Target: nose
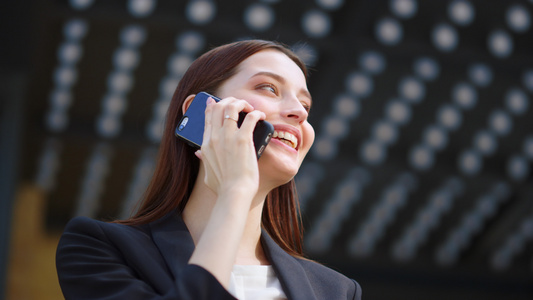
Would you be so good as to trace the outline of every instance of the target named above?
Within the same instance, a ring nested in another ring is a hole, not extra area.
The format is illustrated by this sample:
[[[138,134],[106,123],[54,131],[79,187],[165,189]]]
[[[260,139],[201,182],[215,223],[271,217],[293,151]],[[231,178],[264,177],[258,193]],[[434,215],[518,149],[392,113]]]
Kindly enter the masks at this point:
[[[300,123],[304,122],[308,116],[308,112],[300,100],[295,96],[290,97],[286,98],[282,105],[283,106],[282,111],[283,116],[292,120],[296,121]]]

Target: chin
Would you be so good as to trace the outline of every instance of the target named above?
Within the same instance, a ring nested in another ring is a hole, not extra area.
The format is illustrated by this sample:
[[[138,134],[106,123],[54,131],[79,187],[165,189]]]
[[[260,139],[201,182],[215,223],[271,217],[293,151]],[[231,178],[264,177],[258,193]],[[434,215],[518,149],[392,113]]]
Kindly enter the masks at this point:
[[[262,176],[270,178],[274,182],[279,186],[287,183],[295,177],[299,169],[299,164],[292,160],[283,161],[279,157],[275,157],[272,153],[267,153],[266,150],[259,160],[259,164]]]
[[[282,178],[281,176],[277,178],[273,178],[269,184],[270,188],[269,189],[271,190],[277,188],[286,184],[290,182],[294,177],[284,177]]]

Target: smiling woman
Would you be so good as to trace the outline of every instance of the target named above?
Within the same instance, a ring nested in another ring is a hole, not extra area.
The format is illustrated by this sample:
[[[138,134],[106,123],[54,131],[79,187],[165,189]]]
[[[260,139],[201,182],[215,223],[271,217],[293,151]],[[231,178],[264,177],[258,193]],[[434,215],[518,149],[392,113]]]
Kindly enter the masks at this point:
[[[292,51],[278,43],[260,40],[247,40],[217,47],[197,59],[190,67],[177,87],[169,107],[158,163],[151,182],[137,213],[127,220],[106,223],[85,218],[74,218],[67,226],[58,246],[56,261],[61,288],[66,298],[89,299],[236,299],[361,299],[361,289],[357,282],[337,272],[305,258],[303,254],[301,224],[294,182],[294,178],[314,140],[314,131],[307,119],[312,100],[307,87],[307,72],[305,66]],[[174,137],[174,130],[195,95],[203,91],[221,98],[219,102],[209,99],[205,113],[205,130],[201,150],[196,150],[183,141]],[[253,143],[253,130],[258,120],[266,120],[275,127],[274,137],[258,161]],[[242,111],[248,112],[240,128],[233,119]]]

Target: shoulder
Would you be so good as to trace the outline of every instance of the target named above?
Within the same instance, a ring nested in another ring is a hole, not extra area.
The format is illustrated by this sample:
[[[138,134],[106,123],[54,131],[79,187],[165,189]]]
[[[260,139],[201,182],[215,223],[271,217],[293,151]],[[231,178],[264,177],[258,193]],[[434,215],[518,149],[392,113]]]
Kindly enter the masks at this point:
[[[82,244],[95,245],[103,243],[118,246],[134,246],[134,244],[142,245],[146,241],[151,240],[150,233],[146,226],[132,226],[115,223],[111,223],[92,219],[85,217],[75,217],[68,222],[61,237],[58,247],[60,251],[62,247]]]
[[[75,217],[67,224],[59,243],[56,254],[56,265],[59,282],[66,299],[199,299],[214,299],[216,294],[221,300],[223,295],[229,299],[233,299],[230,295],[211,273],[201,267],[187,264],[194,244],[179,231],[179,225],[174,225],[176,219],[170,219],[165,224],[164,220],[137,226],[103,222],[84,217]]]
[[[125,225],[118,223],[106,222],[93,219],[86,217],[75,217],[69,221],[65,227],[64,233],[76,232],[81,233],[111,233],[118,232],[123,234],[127,233],[134,234],[141,234],[147,231],[145,226],[135,226]]]
[[[331,268],[311,260],[297,259],[305,271],[311,284],[317,288],[316,292],[319,294],[322,293],[318,299],[330,299],[332,291],[344,293],[347,298],[360,299],[361,297],[361,288],[358,282]],[[343,294],[338,296],[344,296]]]
[[[165,264],[157,247],[152,240],[151,231],[145,226],[132,226],[95,220],[85,217],[76,217],[68,222],[59,241],[56,252],[56,265],[58,273],[62,279],[80,271],[72,268],[77,265],[92,266],[93,270],[97,269],[101,271],[115,267],[122,266],[130,272],[141,270],[145,265],[160,266],[165,269]]]

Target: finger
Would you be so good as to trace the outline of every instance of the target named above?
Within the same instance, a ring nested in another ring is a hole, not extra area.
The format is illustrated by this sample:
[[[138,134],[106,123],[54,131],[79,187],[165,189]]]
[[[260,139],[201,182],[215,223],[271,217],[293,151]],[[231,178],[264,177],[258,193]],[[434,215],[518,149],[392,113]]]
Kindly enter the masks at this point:
[[[259,120],[264,120],[266,117],[265,113],[262,112],[257,110],[255,110],[247,114],[240,128],[245,134],[249,133],[251,134],[255,128],[255,127]]]
[[[201,161],[202,159],[202,154],[201,150],[198,150],[194,152],[195,156],[199,158]]]
[[[202,146],[206,144],[210,137],[212,130],[212,125],[213,105],[216,103],[215,100],[210,97],[209,97],[206,102],[205,116],[204,127],[203,139]]]
[[[244,112],[248,113],[255,110],[255,109],[251,104],[244,100],[242,101],[244,101],[244,105],[243,109],[239,110],[241,111],[245,111]]]
[[[216,124],[216,123],[211,122],[213,121],[213,117],[216,113],[216,106],[217,102],[212,98],[210,96],[207,100],[206,105],[206,113],[205,118],[206,116],[206,121],[210,121],[211,123],[211,125]]]
[[[232,97],[228,97],[218,102],[217,104],[224,108],[224,116],[228,115],[232,118],[234,119],[238,119],[238,115],[241,111],[248,112],[253,111],[254,109],[252,105],[246,101],[241,99],[239,99]]]
[[[233,117],[232,118],[230,114],[226,114],[224,117],[224,124],[228,123],[232,123],[227,121],[233,121],[236,126],[238,126],[238,119],[237,119]]]
[[[254,107],[249,103],[246,100],[240,99],[233,97],[227,97],[216,103],[223,105],[238,105],[238,112],[242,111],[249,112],[254,110]]]
[[[244,108],[244,104],[240,101],[236,101],[228,104],[224,107],[223,114],[223,127],[231,129],[233,132],[238,126],[239,116],[239,112]]]

